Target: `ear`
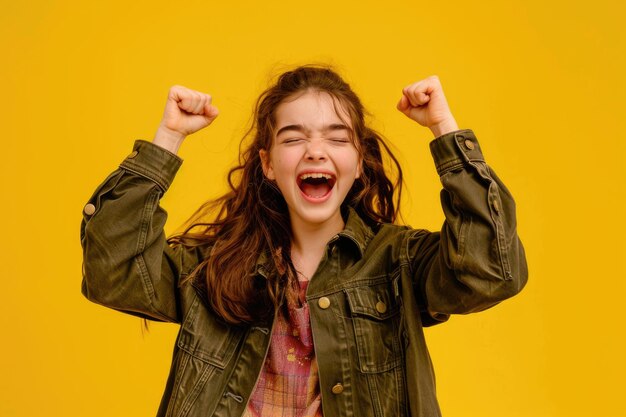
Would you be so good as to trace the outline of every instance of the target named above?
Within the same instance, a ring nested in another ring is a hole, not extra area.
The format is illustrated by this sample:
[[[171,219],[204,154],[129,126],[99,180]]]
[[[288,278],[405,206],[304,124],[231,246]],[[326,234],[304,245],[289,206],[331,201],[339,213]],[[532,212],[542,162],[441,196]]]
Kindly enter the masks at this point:
[[[360,178],[362,171],[363,160],[361,159],[359,159],[357,166],[357,170],[355,178],[356,179]]]
[[[270,157],[269,152],[263,149],[262,149],[260,150],[259,151],[259,156],[261,160],[263,172],[266,177],[267,178],[271,180],[275,180],[275,177],[271,161],[270,162]]]

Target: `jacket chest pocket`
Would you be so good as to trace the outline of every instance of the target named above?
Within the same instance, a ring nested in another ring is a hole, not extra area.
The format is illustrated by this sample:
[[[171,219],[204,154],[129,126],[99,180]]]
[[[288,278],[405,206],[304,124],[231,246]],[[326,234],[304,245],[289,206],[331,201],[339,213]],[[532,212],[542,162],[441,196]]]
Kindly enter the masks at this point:
[[[195,357],[221,369],[225,368],[231,359],[236,347],[242,335],[240,331],[219,321],[211,314],[207,310],[199,297],[196,297],[189,309],[181,328],[177,343],[179,348]]]
[[[390,283],[386,282],[372,286],[364,286],[346,289],[347,298],[355,334],[360,370],[365,373],[375,373],[384,372],[399,366],[402,360],[402,351],[399,336],[400,307],[393,296]]]
[[[166,417],[182,417],[192,414],[191,410],[200,408],[210,416],[217,401],[211,401],[221,396],[221,390],[226,374],[225,370],[229,365],[236,351],[243,334],[241,330],[227,325],[217,320],[206,308],[199,298],[195,297],[182,323],[177,342],[178,349],[173,370],[173,384],[167,407]]]

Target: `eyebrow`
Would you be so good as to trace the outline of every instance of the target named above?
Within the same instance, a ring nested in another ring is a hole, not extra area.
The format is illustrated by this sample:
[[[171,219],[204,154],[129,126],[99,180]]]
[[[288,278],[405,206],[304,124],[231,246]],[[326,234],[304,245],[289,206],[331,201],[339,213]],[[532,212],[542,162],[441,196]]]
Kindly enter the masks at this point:
[[[304,133],[310,132],[308,128],[307,130],[303,125],[297,124],[293,124],[289,125],[280,128],[276,133],[277,138],[281,133],[288,131],[294,131]],[[327,132],[332,131],[345,130],[350,131],[350,128],[344,124],[331,124],[323,127],[322,132],[326,133]]]

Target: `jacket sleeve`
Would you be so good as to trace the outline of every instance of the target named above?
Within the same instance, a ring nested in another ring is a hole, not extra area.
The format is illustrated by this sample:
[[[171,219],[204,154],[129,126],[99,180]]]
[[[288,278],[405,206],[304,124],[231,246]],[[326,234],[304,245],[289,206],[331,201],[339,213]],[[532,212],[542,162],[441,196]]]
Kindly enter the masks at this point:
[[[180,322],[181,317],[178,286],[183,268],[184,252],[179,246],[173,247],[168,245],[163,229],[168,214],[159,205],[160,198],[169,187],[182,162],[179,157],[149,142],[139,140],[134,143],[133,151],[109,177],[99,186],[84,208],[81,226],[81,243],[83,250],[83,270],[82,293],[91,301],[123,312],[154,320]]]
[[[432,233],[422,230],[412,231],[408,238],[407,248],[419,302],[423,309],[422,316],[427,319],[424,324],[433,324],[447,320],[450,314],[463,314],[484,310],[518,293],[526,285],[528,273],[524,250],[516,231],[515,203],[509,191],[485,162],[477,140],[472,130],[462,130],[446,134],[432,141],[430,147],[443,187],[441,198],[445,219],[441,232]]]

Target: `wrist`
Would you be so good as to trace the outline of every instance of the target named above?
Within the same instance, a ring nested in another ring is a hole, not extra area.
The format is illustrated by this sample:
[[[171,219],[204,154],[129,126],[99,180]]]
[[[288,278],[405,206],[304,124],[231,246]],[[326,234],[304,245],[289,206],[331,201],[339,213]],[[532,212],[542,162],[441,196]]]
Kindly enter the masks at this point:
[[[439,137],[446,134],[454,131],[459,130],[458,126],[454,118],[451,118],[436,124],[429,127],[435,138]]]
[[[182,144],[186,136],[162,126],[160,126],[157,131],[153,140],[152,143],[161,147],[177,155],[178,150]]]

